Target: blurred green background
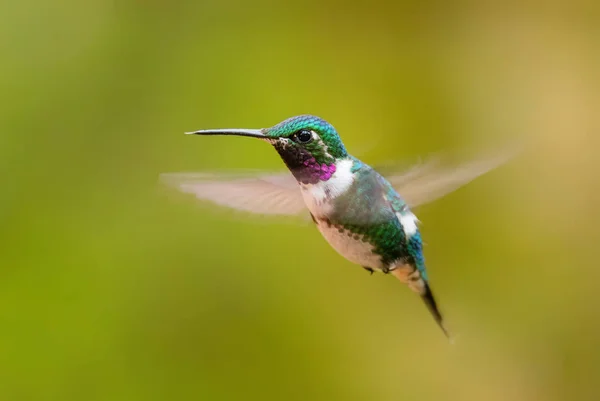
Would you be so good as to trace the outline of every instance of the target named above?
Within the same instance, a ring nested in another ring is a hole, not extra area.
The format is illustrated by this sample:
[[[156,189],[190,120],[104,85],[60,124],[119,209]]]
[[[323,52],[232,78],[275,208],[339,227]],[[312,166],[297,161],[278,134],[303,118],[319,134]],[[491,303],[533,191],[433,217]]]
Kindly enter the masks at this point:
[[[0,198],[0,400],[560,400],[597,400],[600,395],[599,251],[600,197],[598,146],[600,90],[599,23],[597,2],[545,2],[496,5],[473,2],[314,1],[310,2],[160,1],[12,1],[0,4],[1,82],[0,161],[4,189]],[[441,306],[458,340],[450,347],[419,299],[390,276],[370,275],[336,255],[311,224],[230,213],[157,186],[159,173],[233,168],[282,169],[283,164],[269,146],[249,139],[188,137],[182,132],[204,128],[239,127],[260,128],[301,113],[313,113],[333,122],[351,152],[372,165],[391,160],[413,160],[442,150],[527,138],[533,146],[516,160],[435,203],[418,209],[430,274]]]

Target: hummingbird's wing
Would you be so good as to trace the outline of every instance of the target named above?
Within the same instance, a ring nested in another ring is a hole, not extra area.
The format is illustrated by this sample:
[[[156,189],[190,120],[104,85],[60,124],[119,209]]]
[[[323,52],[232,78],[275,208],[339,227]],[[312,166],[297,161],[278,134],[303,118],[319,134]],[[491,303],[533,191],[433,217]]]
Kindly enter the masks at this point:
[[[194,194],[198,199],[211,201],[216,204],[247,212],[268,215],[295,215],[305,210],[305,204],[298,183],[288,171],[284,173],[262,174],[204,173],[174,173],[160,174],[161,181],[186,193]]]
[[[399,172],[385,172],[386,168],[381,168],[380,171],[410,207],[415,207],[432,202],[444,196],[508,161],[518,152],[521,148],[509,148],[493,154],[482,155],[469,161],[457,164],[453,166],[444,161],[442,157],[437,157],[406,170]]]

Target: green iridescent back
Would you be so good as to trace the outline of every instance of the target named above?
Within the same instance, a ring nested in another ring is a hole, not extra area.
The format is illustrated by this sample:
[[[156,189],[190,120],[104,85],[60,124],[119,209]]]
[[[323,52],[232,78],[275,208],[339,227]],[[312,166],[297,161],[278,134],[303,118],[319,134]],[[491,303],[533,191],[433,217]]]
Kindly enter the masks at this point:
[[[416,267],[421,273],[422,278],[427,281],[427,277],[422,249],[422,240],[418,231],[408,239],[396,214],[410,213],[408,206],[387,180],[369,166],[354,158],[354,171],[357,175],[355,182],[346,193],[335,199],[335,213],[329,218],[333,224],[342,226],[353,234],[354,238],[369,242],[374,247],[373,251],[380,256],[383,265],[390,265],[399,260]]]

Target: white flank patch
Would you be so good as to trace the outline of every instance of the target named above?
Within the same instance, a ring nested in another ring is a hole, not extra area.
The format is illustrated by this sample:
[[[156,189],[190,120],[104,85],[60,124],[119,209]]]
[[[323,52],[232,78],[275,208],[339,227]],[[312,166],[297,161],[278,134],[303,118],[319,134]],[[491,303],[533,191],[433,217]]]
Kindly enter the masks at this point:
[[[321,181],[316,184],[309,184],[301,186],[304,199],[307,206],[312,213],[317,216],[321,216],[327,213],[330,201],[346,192],[350,187],[354,180],[354,175],[351,171],[354,162],[349,159],[344,159],[336,162],[336,170],[329,180],[325,181]]]
[[[411,212],[407,212],[403,213],[398,213],[397,215],[399,219],[405,233],[409,238],[415,234],[418,230],[417,225],[418,220],[416,216]]]

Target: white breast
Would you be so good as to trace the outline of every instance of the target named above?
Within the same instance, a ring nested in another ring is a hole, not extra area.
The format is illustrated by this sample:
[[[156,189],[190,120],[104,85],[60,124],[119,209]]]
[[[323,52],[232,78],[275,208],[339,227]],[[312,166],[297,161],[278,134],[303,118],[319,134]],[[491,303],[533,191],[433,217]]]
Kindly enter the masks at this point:
[[[354,181],[354,175],[351,171],[353,165],[353,161],[349,159],[344,159],[336,162],[336,171],[328,181],[321,181],[315,184],[305,184],[301,185],[302,194],[307,207],[315,217],[326,217],[331,210],[331,201],[347,191]]]

